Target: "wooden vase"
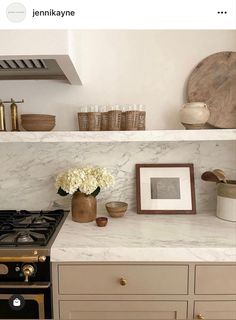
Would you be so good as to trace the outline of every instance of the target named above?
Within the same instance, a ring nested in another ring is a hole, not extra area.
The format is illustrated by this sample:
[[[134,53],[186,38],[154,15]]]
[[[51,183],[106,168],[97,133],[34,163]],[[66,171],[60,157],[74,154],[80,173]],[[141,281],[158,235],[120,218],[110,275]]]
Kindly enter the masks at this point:
[[[90,195],[86,195],[86,194],[79,192],[77,192],[73,195],[72,200],[72,220],[76,222],[85,223],[94,221],[96,219],[97,209],[97,202],[96,198]]]

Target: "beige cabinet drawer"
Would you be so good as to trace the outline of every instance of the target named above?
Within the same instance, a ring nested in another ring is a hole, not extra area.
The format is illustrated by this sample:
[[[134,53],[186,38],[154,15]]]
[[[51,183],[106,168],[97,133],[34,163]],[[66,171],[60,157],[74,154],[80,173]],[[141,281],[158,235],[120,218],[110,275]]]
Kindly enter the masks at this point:
[[[188,265],[122,265],[59,265],[59,293],[62,294],[140,294],[187,294],[188,288]]]
[[[236,265],[198,265],[196,266],[195,289],[195,294],[236,294]]]
[[[236,301],[196,301],[194,305],[194,318],[196,319],[215,320],[225,320],[223,319],[232,320],[230,319],[235,320],[236,318]]]
[[[181,319],[181,320],[186,319],[187,307],[187,301],[60,301],[60,319],[93,320],[156,320],[160,319],[164,320]]]

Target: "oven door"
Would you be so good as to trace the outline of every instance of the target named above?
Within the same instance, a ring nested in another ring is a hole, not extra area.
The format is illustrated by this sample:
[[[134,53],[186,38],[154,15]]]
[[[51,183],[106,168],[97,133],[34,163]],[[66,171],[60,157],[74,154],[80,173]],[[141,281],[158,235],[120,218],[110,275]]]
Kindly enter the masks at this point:
[[[50,288],[50,283],[31,284],[27,285],[20,283],[11,283],[9,284],[5,283],[0,285],[0,319],[51,319],[51,311]]]

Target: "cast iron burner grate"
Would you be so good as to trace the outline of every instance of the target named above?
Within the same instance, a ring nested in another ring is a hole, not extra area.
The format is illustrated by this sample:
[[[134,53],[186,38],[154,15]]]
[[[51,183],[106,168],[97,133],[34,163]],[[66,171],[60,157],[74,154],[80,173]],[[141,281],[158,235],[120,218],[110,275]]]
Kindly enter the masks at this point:
[[[49,240],[55,231],[57,226],[61,220],[64,215],[64,210],[46,211],[32,212],[24,210],[18,211],[10,210],[12,211],[6,211],[0,210],[0,246],[33,246],[37,245],[42,246],[46,246]]]

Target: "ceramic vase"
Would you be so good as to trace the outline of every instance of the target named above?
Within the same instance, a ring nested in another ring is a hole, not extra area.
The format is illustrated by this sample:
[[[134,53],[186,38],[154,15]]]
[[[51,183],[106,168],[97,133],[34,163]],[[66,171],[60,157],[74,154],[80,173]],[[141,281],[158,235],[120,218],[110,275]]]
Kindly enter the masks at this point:
[[[186,129],[202,129],[208,120],[210,115],[210,112],[206,104],[202,102],[190,102],[192,103],[187,103],[183,105],[182,109],[180,111],[180,119],[181,123],[185,126]]]
[[[72,198],[72,220],[76,222],[85,223],[94,221],[96,219],[97,209],[97,202],[96,198],[90,195],[86,195],[86,194],[79,192],[75,192]]]

